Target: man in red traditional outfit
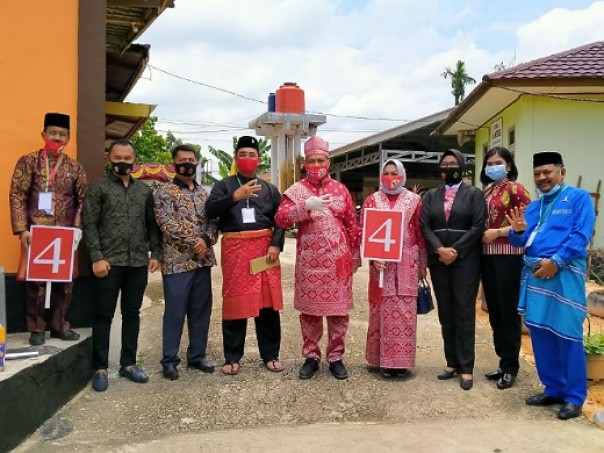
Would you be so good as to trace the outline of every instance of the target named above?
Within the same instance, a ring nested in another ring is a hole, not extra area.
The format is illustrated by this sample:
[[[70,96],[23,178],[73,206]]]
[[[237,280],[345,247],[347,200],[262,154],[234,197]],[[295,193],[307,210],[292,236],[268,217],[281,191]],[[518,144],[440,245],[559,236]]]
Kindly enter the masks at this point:
[[[20,238],[22,245],[21,261],[17,276],[17,280],[24,280],[28,249],[31,240],[30,229],[31,225],[55,225],[81,228],[82,220],[82,204],[87,181],[83,166],[63,152],[70,139],[70,116],[59,113],[46,113],[44,121],[44,128],[41,134],[44,141],[44,148],[21,157],[17,163],[12,178],[9,197],[13,233]],[[65,318],[72,296],[73,283],[53,283],[50,304],[50,337],[71,341],[79,340],[79,334],[70,329],[70,325]],[[27,327],[30,334],[29,344],[33,346],[44,345],[46,328],[45,309],[45,282],[27,282],[26,293],[26,311]],[[76,230],[76,242],[80,240],[82,231]]]
[[[222,372],[228,375],[236,375],[240,369],[240,361],[243,356],[248,318],[254,318],[260,355],[268,371],[283,372],[283,366],[279,359],[281,338],[280,313],[282,307],[281,266],[274,266],[256,274],[251,273],[250,260],[266,257],[264,262],[269,265],[276,264],[283,246],[284,232],[275,226],[274,216],[282,197],[274,185],[257,178],[256,173],[260,160],[259,142],[255,137],[241,136],[236,144],[235,159],[237,174],[216,183],[212,189],[205,207],[208,219],[218,219],[218,226],[222,234],[221,251],[221,262],[223,277],[222,294],[223,298],[222,321],[223,342],[225,361]]]
[[[279,227],[286,228],[296,224],[298,228],[294,305],[301,313],[300,320],[303,339],[303,354],[306,359],[298,374],[301,379],[311,378],[318,369],[321,351],[318,344],[323,334],[323,317],[327,317],[328,341],[326,356],[331,374],[338,379],[347,379],[348,373],[342,359],[345,348],[344,342],[349,320],[348,313],[353,307],[352,287],[353,257],[355,270],[358,265],[358,230],[353,203],[350,194],[344,185],[330,177],[328,172],[330,163],[328,142],[314,135],[304,145],[306,178],[290,187],[284,194],[284,198],[276,214],[275,221]]]

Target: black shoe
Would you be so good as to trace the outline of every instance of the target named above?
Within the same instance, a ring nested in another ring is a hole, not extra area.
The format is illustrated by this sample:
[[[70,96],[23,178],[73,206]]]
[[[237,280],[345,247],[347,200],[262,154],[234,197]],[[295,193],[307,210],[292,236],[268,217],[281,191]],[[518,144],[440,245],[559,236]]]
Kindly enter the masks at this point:
[[[92,387],[95,391],[100,392],[106,391],[108,387],[108,375],[106,370],[100,370],[95,372],[92,379]]]
[[[45,338],[44,333],[40,332],[31,332],[29,340],[29,344],[32,346],[39,346],[45,344]]]
[[[342,360],[337,360],[339,361],[331,362],[329,365],[329,370],[334,377],[339,380],[344,380],[348,378],[348,373],[346,368]]]
[[[319,366],[319,362],[316,360],[311,358],[307,358],[304,363],[299,372],[299,379],[308,379],[312,377],[318,370]]]
[[[70,329],[63,332],[50,331],[50,337],[53,338],[58,338],[65,341],[76,341],[80,339],[80,335],[76,332]]]
[[[501,368],[497,368],[496,370],[491,372],[487,373],[484,375],[487,380],[496,381],[500,379],[503,374],[503,372]]]
[[[381,375],[385,378],[399,378],[399,379],[407,377],[410,374],[408,369],[403,369],[385,368],[381,368],[380,371]]]
[[[550,405],[563,403],[563,401],[557,398],[552,397],[544,393],[540,393],[531,396],[525,400],[525,404],[533,406],[546,406]]]
[[[437,379],[440,380],[446,380],[451,379],[459,372],[456,370],[448,371],[446,370],[442,370],[444,371],[437,375]]]
[[[209,360],[205,358],[199,361],[191,362],[187,362],[187,367],[197,369],[205,373],[213,373],[215,370],[215,364]]]
[[[129,367],[121,367],[119,370],[119,375],[127,378],[132,381],[136,383],[146,383],[148,380],[148,376],[139,366],[133,365]]]
[[[565,402],[561,407],[557,415],[558,419],[566,420],[580,416],[582,412],[582,406],[577,406],[571,403]]]
[[[397,373],[395,372],[398,370],[387,368],[380,368],[380,374],[385,378],[391,378],[395,377]]]
[[[163,373],[164,377],[173,381],[178,380],[179,378],[179,374],[178,370],[176,366],[170,365],[166,365],[168,366],[163,366]]]
[[[397,369],[396,372],[396,376],[399,378],[405,378],[409,376],[410,374],[410,370],[408,369]]]
[[[473,388],[473,379],[469,380],[464,379],[460,377],[460,386],[462,389],[467,391]]]
[[[501,375],[496,384],[496,387],[501,390],[511,388],[515,382],[516,376],[510,373],[505,373]]]

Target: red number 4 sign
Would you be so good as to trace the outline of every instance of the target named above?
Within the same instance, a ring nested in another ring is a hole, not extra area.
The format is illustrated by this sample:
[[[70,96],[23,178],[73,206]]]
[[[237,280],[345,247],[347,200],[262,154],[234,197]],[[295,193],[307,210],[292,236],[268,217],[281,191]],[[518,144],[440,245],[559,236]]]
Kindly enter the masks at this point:
[[[31,281],[62,282],[72,282],[73,274],[74,245],[75,229],[68,227],[33,225],[31,228],[31,243],[28,250],[28,256],[26,280]]]
[[[367,208],[364,212],[364,219],[362,241],[362,255],[363,259],[387,261],[400,261],[402,258],[403,228],[404,215],[403,211],[393,210],[384,210]]]

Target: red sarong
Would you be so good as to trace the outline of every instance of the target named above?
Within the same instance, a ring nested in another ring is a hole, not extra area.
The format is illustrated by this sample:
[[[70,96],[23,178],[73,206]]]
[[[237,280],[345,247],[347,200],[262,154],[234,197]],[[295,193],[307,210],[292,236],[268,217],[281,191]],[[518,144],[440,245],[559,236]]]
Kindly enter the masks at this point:
[[[223,234],[221,245],[221,262],[223,277],[222,295],[223,299],[222,315],[224,320],[244,319],[257,317],[261,308],[272,308],[276,310],[282,310],[283,306],[281,283],[281,267],[277,266],[255,275],[250,275],[250,260],[266,255],[271,242],[272,230],[260,230],[235,233],[227,233]]]

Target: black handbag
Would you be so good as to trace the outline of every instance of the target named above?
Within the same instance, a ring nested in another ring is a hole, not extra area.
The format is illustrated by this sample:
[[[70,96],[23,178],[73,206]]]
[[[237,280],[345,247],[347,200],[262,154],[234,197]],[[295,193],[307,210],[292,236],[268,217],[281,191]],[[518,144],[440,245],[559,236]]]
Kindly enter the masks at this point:
[[[431,289],[428,283],[425,279],[420,279],[418,286],[417,309],[417,314],[420,315],[427,314],[435,308],[433,303]]]

